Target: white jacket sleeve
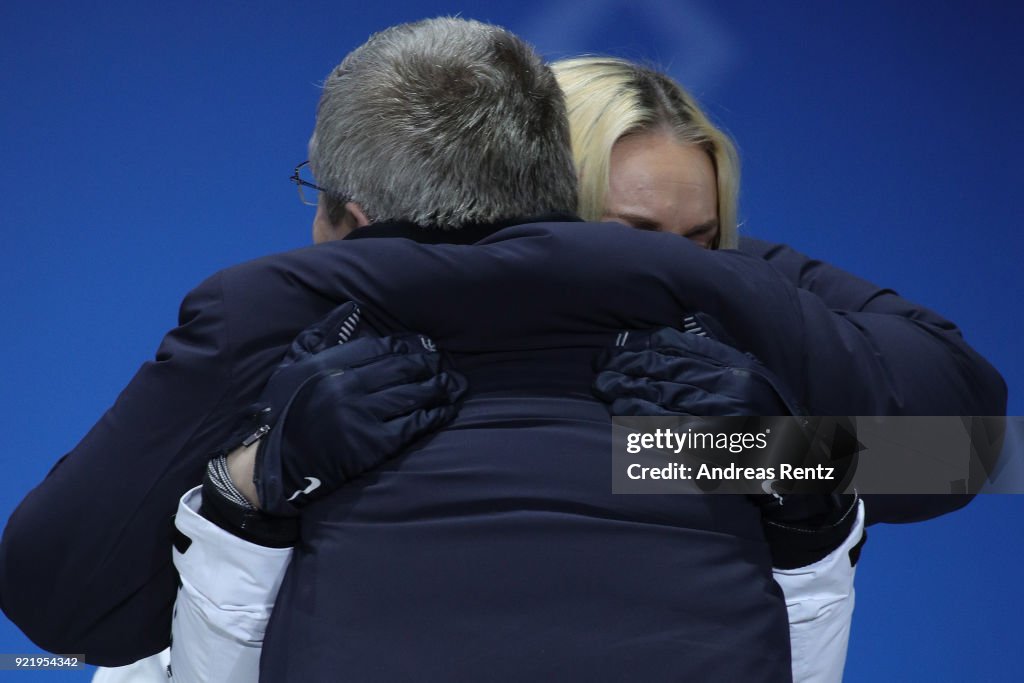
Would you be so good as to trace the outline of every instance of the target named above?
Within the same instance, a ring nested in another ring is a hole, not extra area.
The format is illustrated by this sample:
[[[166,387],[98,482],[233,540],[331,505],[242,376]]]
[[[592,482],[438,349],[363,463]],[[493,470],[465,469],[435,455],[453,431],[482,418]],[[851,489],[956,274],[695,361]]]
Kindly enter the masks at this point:
[[[175,524],[191,542],[183,553],[173,550],[173,559],[181,580],[174,611],[170,660],[171,680],[177,683],[195,683],[213,681],[220,683],[256,683],[259,675],[259,662],[265,630],[292,553],[291,548],[271,548],[249,543],[221,529],[198,514],[201,496],[199,487],[185,494],[180,502]]]
[[[166,683],[171,680],[167,671],[170,661],[170,652],[168,648],[158,653],[129,665],[118,667],[98,667],[92,679],[92,683]]]
[[[863,537],[865,516],[864,503],[860,500],[855,525],[842,545],[825,558],[808,566],[790,570],[773,569],[774,578],[784,592],[789,618],[793,679],[794,683],[839,683],[842,679],[855,600],[854,587],[855,567],[851,565],[850,551]]]

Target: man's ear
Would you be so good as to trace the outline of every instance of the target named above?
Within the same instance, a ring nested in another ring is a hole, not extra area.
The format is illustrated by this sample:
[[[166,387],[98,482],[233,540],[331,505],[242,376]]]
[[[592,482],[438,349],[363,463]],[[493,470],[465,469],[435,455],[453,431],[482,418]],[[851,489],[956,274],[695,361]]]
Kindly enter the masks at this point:
[[[348,233],[371,223],[359,204],[354,202],[346,202],[345,207],[345,213],[338,223],[332,223],[321,197],[313,223],[313,243],[321,243],[344,238]]]
[[[360,228],[370,224],[371,222],[367,217],[361,206],[358,203],[349,201],[345,205],[345,209],[354,219],[354,228]]]

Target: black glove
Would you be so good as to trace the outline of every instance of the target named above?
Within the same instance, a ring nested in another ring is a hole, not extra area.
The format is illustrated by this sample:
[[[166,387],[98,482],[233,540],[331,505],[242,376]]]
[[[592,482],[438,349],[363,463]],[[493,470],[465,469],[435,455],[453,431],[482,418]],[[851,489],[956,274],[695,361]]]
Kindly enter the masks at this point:
[[[223,454],[259,440],[254,477],[262,515],[295,517],[304,505],[331,492],[348,481],[394,457],[419,438],[447,424],[456,414],[457,402],[467,388],[464,377],[447,366],[447,362],[426,336],[408,333],[381,337],[360,320],[359,306],[352,302],[342,305],[323,320],[299,334],[241,427],[221,450]]]
[[[263,413],[270,427],[257,453],[254,479],[262,508],[269,515],[296,516],[302,506],[339,488],[348,481],[394,457],[419,438],[447,424],[456,415],[456,403],[466,390],[466,379],[449,368],[428,337],[411,333],[384,337],[367,335],[365,324],[354,329],[364,334],[336,344],[337,334],[351,336],[353,304],[345,304],[329,316],[317,330],[302,334],[265,389]]]
[[[801,413],[790,393],[757,359],[707,335],[724,336],[713,320],[700,314],[686,318],[687,331],[665,328],[653,331],[632,331],[619,333],[614,348],[598,357],[594,393],[609,405],[611,414],[642,416],[795,416]],[[762,510],[762,525],[775,567],[785,569],[805,566],[822,559],[844,542],[856,521],[857,494],[785,494],[770,482],[763,482],[766,493],[746,496]],[[838,484],[854,464],[857,445],[852,426],[847,429],[843,418],[796,418],[780,425],[784,432],[773,436],[773,447],[838,466]],[[778,453],[761,454],[773,462],[745,460],[748,465],[777,465]],[[823,442],[821,432],[830,437]]]
[[[632,331],[619,333],[615,347],[600,356],[596,365],[595,394],[609,405],[612,415],[640,415],[653,416],[688,415],[697,416],[790,415],[799,413],[795,402],[767,368],[754,358],[728,345],[697,332],[684,332],[669,327],[653,331]]]

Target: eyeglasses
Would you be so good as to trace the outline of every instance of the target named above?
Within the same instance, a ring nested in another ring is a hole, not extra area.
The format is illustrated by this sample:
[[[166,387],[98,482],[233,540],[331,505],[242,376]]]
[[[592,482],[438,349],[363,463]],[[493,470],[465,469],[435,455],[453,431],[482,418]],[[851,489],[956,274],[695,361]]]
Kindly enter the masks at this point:
[[[304,204],[311,206],[317,206],[319,202],[319,193],[327,191],[312,182],[315,179],[309,166],[309,161],[307,160],[296,166],[290,179],[296,185],[300,200]]]

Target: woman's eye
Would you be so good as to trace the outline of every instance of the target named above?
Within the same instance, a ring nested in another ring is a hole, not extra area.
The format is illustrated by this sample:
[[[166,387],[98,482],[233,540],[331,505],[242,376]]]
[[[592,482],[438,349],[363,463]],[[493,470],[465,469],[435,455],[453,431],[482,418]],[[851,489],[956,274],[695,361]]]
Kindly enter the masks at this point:
[[[658,231],[659,229],[657,225],[653,223],[633,220],[629,224],[633,227],[640,230],[651,231]]]

